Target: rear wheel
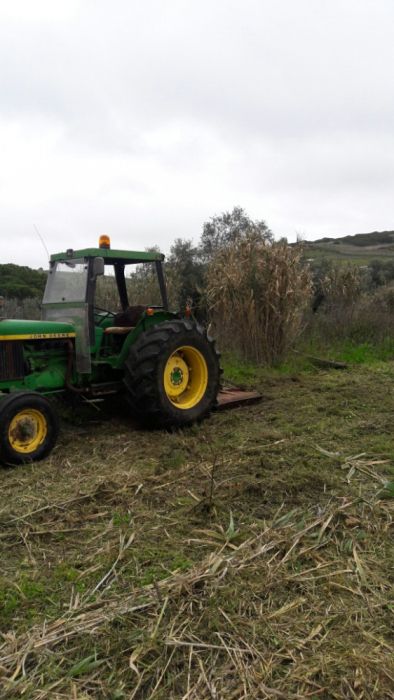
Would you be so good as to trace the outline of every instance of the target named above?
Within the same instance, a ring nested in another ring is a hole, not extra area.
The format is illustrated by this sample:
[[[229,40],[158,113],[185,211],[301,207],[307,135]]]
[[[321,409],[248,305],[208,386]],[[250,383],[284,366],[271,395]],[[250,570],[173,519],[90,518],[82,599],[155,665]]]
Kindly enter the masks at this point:
[[[39,394],[32,392],[19,392],[9,395],[0,401],[0,458],[3,463],[15,465],[42,459],[50,453],[56,443],[59,427],[56,413],[49,401]]]
[[[183,426],[203,418],[215,406],[220,379],[219,355],[215,348],[214,341],[208,337],[202,327],[190,321],[180,319],[159,324],[151,328],[140,336],[131,349],[129,357],[126,363],[124,380],[134,415],[143,423],[164,426]]]

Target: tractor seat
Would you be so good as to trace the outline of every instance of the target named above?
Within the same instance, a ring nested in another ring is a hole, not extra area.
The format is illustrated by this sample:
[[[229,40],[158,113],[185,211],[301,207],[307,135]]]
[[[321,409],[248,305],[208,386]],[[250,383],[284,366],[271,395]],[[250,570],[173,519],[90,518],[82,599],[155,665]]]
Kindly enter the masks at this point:
[[[140,305],[127,307],[123,312],[117,313],[114,317],[114,326],[117,327],[135,327],[143,314],[147,307]]]
[[[115,334],[124,335],[128,333],[133,330],[134,330],[135,326],[115,326],[111,327],[108,327],[104,329],[104,334]]]

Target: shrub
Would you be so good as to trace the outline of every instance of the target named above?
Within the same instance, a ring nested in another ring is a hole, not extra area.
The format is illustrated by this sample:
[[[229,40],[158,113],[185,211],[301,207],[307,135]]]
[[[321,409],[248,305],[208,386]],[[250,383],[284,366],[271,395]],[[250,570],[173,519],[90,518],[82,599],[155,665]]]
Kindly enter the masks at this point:
[[[314,296],[312,306],[313,314],[309,313],[307,320],[309,335],[320,336],[328,340],[348,336],[359,311],[363,290],[364,280],[359,268],[351,264],[345,265],[334,264],[330,261],[323,261],[319,269],[315,270],[314,279]]]
[[[354,265],[330,265],[326,271],[321,281],[321,285],[324,296],[324,305],[329,311],[338,310],[344,310],[351,314],[358,299],[360,298],[362,290],[362,281],[359,268]]]
[[[365,291],[361,293],[358,287],[353,288],[353,293],[342,294],[344,288],[339,284],[329,299],[325,299],[323,303],[315,314],[309,313],[305,336],[323,346],[331,341],[346,341],[377,344],[394,336],[394,283],[379,288],[373,293]]]
[[[0,311],[0,316],[4,315],[5,318],[37,320],[41,318],[41,301],[35,297],[31,298],[26,298],[22,300],[13,298],[8,298],[4,299],[4,305],[2,311]]]

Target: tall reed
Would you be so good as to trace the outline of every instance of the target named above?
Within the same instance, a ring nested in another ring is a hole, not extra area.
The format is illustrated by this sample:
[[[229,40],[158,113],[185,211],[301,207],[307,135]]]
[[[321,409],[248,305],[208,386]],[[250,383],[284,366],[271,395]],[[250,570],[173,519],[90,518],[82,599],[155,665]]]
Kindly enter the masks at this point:
[[[285,241],[270,243],[250,232],[233,244],[220,250],[208,268],[206,293],[215,335],[219,338],[222,348],[231,349],[246,359],[271,365],[281,360],[301,330],[303,313],[311,298],[311,276],[308,268],[301,262],[302,250],[288,245]]]

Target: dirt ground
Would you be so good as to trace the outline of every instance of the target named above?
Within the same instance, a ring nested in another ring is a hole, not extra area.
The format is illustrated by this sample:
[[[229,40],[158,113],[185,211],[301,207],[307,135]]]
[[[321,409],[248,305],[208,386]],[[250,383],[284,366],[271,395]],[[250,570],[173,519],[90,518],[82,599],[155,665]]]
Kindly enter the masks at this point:
[[[394,459],[393,426],[394,405],[394,362],[367,367],[291,374],[263,373],[246,381],[262,390],[263,399],[260,404],[215,414],[200,425],[178,433],[140,431],[132,424],[122,403],[64,410],[63,431],[58,445],[47,461],[13,469],[1,467],[0,534],[1,561],[0,586],[0,697],[5,699],[24,698],[189,700],[271,698],[339,698],[376,699],[394,698],[393,501]]]

